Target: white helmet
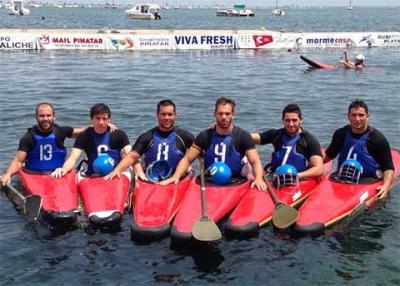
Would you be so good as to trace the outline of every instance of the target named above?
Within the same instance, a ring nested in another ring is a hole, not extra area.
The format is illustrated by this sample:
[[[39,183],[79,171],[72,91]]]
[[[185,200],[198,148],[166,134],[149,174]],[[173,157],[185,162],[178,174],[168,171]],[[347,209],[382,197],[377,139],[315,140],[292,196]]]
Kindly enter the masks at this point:
[[[363,56],[365,55],[359,54],[356,56],[356,60],[363,61],[364,61],[365,57]]]

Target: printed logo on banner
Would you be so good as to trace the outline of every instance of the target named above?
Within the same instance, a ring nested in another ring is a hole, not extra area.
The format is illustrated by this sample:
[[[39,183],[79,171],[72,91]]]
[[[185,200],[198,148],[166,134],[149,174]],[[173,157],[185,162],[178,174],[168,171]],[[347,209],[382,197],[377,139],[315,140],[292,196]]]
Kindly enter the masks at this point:
[[[40,43],[43,44],[49,44],[50,40],[50,39],[49,35],[45,34],[42,34],[39,38]]]
[[[36,49],[38,48],[34,46],[34,42],[32,41],[28,41],[23,38],[19,37],[1,36],[0,37],[0,49],[10,49],[27,50],[31,50]]]
[[[378,34],[377,38],[380,40],[382,40],[384,45],[400,45],[400,33],[396,34]]]
[[[295,47],[298,48],[302,46],[303,44],[303,39],[304,38],[300,37],[296,39],[295,42]]]
[[[176,45],[180,46],[197,45],[207,45],[211,48],[220,48],[233,47],[234,43],[234,37],[231,35],[203,35],[201,36],[176,36],[174,37]]]
[[[306,40],[306,44],[309,45],[313,45],[320,46],[318,45],[337,46],[348,45],[348,41],[351,40],[346,38],[341,38],[331,37],[327,36],[329,37],[313,38],[307,38]]]
[[[253,35],[253,40],[256,48],[273,42],[273,39],[272,35]]]
[[[363,42],[367,43],[368,47],[370,48],[375,41],[372,36],[371,33],[370,35],[364,36],[362,38],[359,42],[359,44],[363,43]]]
[[[128,49],[133,47],[134,46],[134,42],[132,38],[126,37],[127,38],[119,39],[112,39],[110,38],[112,44],[115,48],[120,49]]]
[[[139,38],[139,43],[140,47],[147,47],[151,48],[160,47],[166,47],[170,46],[170,42],[169,38]]]

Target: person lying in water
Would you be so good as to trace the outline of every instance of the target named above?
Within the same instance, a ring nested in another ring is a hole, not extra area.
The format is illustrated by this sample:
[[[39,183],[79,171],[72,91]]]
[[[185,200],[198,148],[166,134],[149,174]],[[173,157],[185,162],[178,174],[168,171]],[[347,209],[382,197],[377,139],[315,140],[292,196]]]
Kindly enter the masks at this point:
[[[351,69],[359,70],[363,70],[365,66],[364,63],[365,58],[363,54],[358,54],[355,59],[355,60],[354,64],[352,61],[348,59],[348,55],[347,50],[346,48],[344,51],[344,59],[342,62],[345,66],[346,68]]]

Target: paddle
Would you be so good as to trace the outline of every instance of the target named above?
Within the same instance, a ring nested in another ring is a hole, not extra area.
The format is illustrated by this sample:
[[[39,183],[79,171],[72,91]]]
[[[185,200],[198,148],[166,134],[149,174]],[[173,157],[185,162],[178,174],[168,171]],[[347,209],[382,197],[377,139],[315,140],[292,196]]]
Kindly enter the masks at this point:
[[[276,196],[266,177],[264,177],[267,187],[267,189],[271,197],[275,204],[275,207],[272,218],[272,222],[274,226],[280,229],[284,229],[290,226],[296,222],[298,215],[298,213],[296,209],[284,203],[279,201]]]
[[[194,225],[192,229],[192,234],[195,239],[201,241],[214,241],[220,239],[222,236],[220,231],[218,227],[213,220],[209,218],[206,212],[206,194],[204,174],[204,162],[200,159],[200,172],[201,194],[202,216]]]
[[[39,215],[41,208],[42,202],[41,197],[37,195],[33,195],[25,196],[19,191],[10,184],[7,184],[8,189],[18,196],[22,203],[23,209],[24,214],[30,218],[36,219]]]

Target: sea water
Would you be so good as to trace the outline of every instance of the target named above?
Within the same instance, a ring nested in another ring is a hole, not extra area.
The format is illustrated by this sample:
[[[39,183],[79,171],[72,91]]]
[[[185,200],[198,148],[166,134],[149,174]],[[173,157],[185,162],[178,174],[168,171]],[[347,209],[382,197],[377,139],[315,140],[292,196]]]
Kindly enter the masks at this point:
[[[285,50],[185,51],[103,52],[81,51],[0,52],[0,101],[1,135],[0,168],[4,171],[15,154],[19,139],[29,127],[35,124],[34,108],[39,101],[49,101],[55,105],[58,124],[86,127],[89,123],[89,108],[96,103],[103,102],[111,106],[113,122],[127,133],[132,144],[140,134],[156,125],[156,103],[162,99],[171,99],[177,104],[177,125],[196,134],[213,122],[214,102],[220,96],[232,97],[237,103],[235,123],[250,132],[282,127],[281,110],[288,103],[299,103],[304,115],[303,127],[317,137],[323,146],[328,145],[335,129],[347,124],[347,107],[353,99],[364,99],[370,107],[370,124],[383,132],[393,147],[400,147],[399,89],[400,57],[399,49],[350,49],[351,56],[364,53],[369,70],[357,72],[340,69],[334,71],[310,70],[299,58],[300,54],[332,64],[339,63],[343,51],[339,49],[314,49],[289,52]],[[299,237],[275,231],[269,224],[252,238],[240,240],[224,238],[214,244],[184,246],[172,244],[170,238],[147,244],[139,244],[130,240],[131,215],[126,213],[120,230],[113,232],[97,232],[86,226],[68,231],[54,231],[42,222],[29,222],[10,202],[4,194],[0,195],[0,280],[2,285],[202,285],[207,284],[252,285],[399,285],[399,256],[400,187],[396,185],[387,201],[376,209],[367,211],[350,223],[341,223],[323,235],[315,237]],[[215,10],[163,10],[161,21],[138,21],[124,17],[122,9],[78,9],[32,8],[30,16],[22,17],[8,16],[4,10],[0,10],[0,28],[111,28],[180,29],[257,29],[263,26],[275,30],[298,31],[399,31],[399,9],[361,8],[348,11],[344,8],[288,10],[285,17],[273,17],[270,10],[257,10],[254,18],[233,18],[215,17]],[[259,150],[264,164],[268,161],[272,147],[260,146]],[[74,141],[67,139],[67,145],[70,149]]]

